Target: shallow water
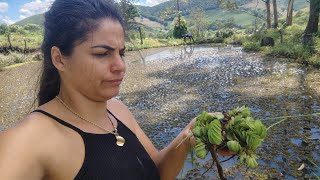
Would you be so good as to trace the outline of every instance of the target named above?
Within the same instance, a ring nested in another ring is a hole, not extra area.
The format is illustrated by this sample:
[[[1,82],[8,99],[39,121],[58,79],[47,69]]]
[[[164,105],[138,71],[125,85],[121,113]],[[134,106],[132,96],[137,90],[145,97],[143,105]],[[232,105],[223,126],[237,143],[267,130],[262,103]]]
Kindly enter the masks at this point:
[[[174,138],[191,119],[205,110],[211,112],[228,110],[240,106],[245,105],[251,108],[252,114],[255,118],[261,118],[267,127],[278,120],[263,120],[270,117],[307,114],[320,112],[319,85],[319,71],[305,68],[304,66],[296,64],[285,59],[269,59],[262,57],[258,54],[248,54],[242,51],[242,47],[226,46],[217,46],[203,45],[201,46],[187,46],[159,49],[155,53],[139,57],[128,62],[127,74],[119,97],[133,112],[142,127],[158,149],[163,148]],[[310,161],[316,164],[320,164],[320,139],[320,116],[314,116],[306,118],[292,118],[270,129],[264,143],[258,151],[260,168],[253,170],[236,167],[237,158],[235,158],[222,164],[229,179],[245,179],[249,178],[258,179],[313,179],[320,175],[320,171]],[[179,178],[184,179],[209,179],[216,178],[216,166],[203,177],[200,176],[210,165],[209,157],[205,160],[197,160],[192,164],[189,156]],[[303,162],[306,167],[301,171],[297,170]]]

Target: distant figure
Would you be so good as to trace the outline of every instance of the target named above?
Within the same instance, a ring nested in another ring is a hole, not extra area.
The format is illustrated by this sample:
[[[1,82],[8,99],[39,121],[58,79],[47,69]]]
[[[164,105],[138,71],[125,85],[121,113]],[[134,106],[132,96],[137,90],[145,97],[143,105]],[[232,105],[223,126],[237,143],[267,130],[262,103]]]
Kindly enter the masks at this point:
[[[194,41],[193,37],[191,33],[192,32],[188,32],[182,36],[184,38],[184,42],[186,42],[186,38],[189,38],[190,43],[192,39],[193,43]]]
[[[271,37],[265,37],[261,40],[261,44],[259,45],[264,46],[274,46],[275,44],[274,39]]]

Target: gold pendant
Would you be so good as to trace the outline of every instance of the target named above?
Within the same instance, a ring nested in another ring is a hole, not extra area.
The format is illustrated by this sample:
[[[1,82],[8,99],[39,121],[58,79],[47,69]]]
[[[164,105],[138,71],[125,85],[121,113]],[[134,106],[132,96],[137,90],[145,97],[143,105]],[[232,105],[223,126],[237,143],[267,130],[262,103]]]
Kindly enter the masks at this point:
[[[113,134],[115,135],[117,141],[116,142],[117,145],[119,146],[123,146],[125,143],[125,139],[117,133]]]

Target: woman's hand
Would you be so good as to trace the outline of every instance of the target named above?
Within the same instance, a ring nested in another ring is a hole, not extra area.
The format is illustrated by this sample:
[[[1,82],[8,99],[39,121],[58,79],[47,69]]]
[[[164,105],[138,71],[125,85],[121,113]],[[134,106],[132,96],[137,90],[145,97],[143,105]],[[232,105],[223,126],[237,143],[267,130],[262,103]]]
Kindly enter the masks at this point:
[[[195,125],[197,117],[196,117],[192,119],[189,124],[185,127],[184,132],[184,136],[185,138],[189,138],[188,143],[189,141],[190,147],[191,148],[193,148],[196,144],[196,140],[194,136],[193,135],[192,130]],[[211,115],[215,115],[220,113],[217,112],[214,112],[210,113],[207,114]]]

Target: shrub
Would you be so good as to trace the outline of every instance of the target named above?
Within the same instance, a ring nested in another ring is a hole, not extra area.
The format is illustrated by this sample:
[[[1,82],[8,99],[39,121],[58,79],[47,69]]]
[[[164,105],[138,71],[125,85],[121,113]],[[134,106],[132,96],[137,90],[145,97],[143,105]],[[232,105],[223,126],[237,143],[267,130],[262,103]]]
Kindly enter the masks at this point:
[[[12,56],[0,54],[0,66],[1,68],[9,65],[14,64],[13,59],[10,57]]]
[[[220,30],[216,32],[215,36],[221,38],[226,38],[230,37],[234,34],[233,31],[229,30]]]
[[[23,26],[24,30],[28,31],[29,32],[41,32],[42,30],[42,29],[39,25],[33,24],[28,24]]]
[[[312,51],[313,53],[313,48],[308,46],[304,46],[301,44],[291,44],[285,43],[283,44],[278,44],[271,49],[270,53],[267,53],[270,55],[276,57],[283,57],[295,59],[299,60],[301,62],[305,63],[308,58],[311,57]]]
[[[260,43],[254,42],[245,42],[243,45],[243,47],[244,51],[251,52],[259,52],[261,49],[260,45],[258,44]]]
[[[14,64],[21,63],[33,60],[32,56],[30,55],[25,55],[21,53],[13,52],[11,52],[7,55],[0,54],[0,67],[3,67],[8,66]]]
[[[28,59],[26,55],[20,53],[12,52],[8,55],[12,57],[10,58],[12,58],[14,63],[22,63],[27,61]]]
[[[308,64],[309,64],[317,68],[320,68],[320,53],[318,54],[316,54],[313,56],[308,60]]]
[[[174,20],[173,36],[173,37],[178,38],[182,38],[182,34],[183,35],[187,33],[187,25],[186,21],[182,15],[180,18],[180,27],[179,25],[178,18],[177,16]]]

